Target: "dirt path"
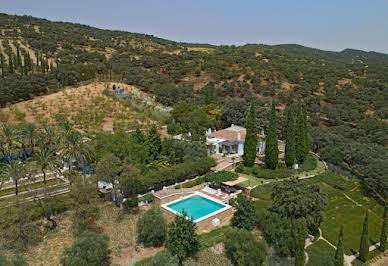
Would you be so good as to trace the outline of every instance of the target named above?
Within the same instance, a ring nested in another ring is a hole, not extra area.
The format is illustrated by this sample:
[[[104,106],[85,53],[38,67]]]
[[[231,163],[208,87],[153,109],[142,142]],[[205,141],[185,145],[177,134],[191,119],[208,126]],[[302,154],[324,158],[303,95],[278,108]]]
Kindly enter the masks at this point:
[[[388,251],[386,254],[381,257],[381,258],[374,262],[368,265],[373,266],[384,266],[388,265]]]

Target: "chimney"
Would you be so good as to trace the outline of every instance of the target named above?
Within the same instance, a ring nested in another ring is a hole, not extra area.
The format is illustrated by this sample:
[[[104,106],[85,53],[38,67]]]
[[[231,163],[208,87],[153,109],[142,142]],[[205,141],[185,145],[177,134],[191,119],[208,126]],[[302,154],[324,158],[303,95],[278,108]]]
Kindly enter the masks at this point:
[[[239,131],[237,134],[237,140],[240,141],[241,139],[241,135]]]
[[[209,136],[212,132],[212,129],[210,127],[208,130],[208,134]]]
[[[231,127],[234,127],[234,124],[231,124]]]

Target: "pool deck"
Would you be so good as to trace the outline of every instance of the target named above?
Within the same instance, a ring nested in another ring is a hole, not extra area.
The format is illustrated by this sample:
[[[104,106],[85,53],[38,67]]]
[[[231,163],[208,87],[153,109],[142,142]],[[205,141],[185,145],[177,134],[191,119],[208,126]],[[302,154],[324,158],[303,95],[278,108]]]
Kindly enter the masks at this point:
[[[181,214],[172,209],[167,206],[172,203],[177,202],[186,198],[192,197],[194,195],[199,195],[203,197],[213,201],[224,206],[225,207],[221,209],[199,218],[194,221],[197,226],[197,232],[200,233],[208,232],[217,227],[229,224],[234,212],[234,208],[231,206],[222,202],[222,201],[217,199],[202,192],[196,191],[197,192],[192,192],[188,195],[184,196],[185,195],[174,195],[173,199],[169,198],[170,200],[160,204],[161,209],[163,210],[169,222],[173,221],[177,215],[181,215]],[[219,225],[215,226],[212,222],[216,219],[218,219]]]

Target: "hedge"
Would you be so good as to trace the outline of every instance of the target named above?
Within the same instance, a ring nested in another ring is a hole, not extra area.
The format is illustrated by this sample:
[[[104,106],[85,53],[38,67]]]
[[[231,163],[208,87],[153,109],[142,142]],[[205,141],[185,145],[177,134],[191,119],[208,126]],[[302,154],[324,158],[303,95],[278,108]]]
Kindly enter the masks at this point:
[[[152,189],[157,190],[161,189],[165,186],[172,185],[178,182],[181,182],[191,177],[205,174],[210,171],[212,167],[216,166],[216,162],[213,158],[209,157],[205,157],[198,160],[194,161],[171,166],[171,167],[164,169],[149,172],[144,175],[140,177],[139,184],[140,191],[145,192]]]
[[[216,173],[211,173],[204,176],[206,182],[211,182],[220,183],[237,180],[238,176],[238,174],[233,172],[224,171],[220,171]]]
[[[205,178],[203,177],[198,177],[197,179],[191,180],[187,182],[182,185],[185,188],[190,188],[203,183],[204,181],[205,183]]]

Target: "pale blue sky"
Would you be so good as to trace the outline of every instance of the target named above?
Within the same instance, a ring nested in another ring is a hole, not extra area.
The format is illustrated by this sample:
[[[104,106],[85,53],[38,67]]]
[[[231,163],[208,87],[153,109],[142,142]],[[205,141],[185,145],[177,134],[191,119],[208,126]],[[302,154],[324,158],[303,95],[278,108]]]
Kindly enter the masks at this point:
[[[352,48],[370,51],[371,50],[388,53],[388,0],[254,0],[107,0],[103,1],[99,0],[1,0],[0,7],[0,13],[35,16],[53,20],[75,22],[102,28],[145,33],[172,40],[178,41],[220,44],[229,44],[262,43],[267,44],[296,43],[322,49],[339,51],[345,48]]]

